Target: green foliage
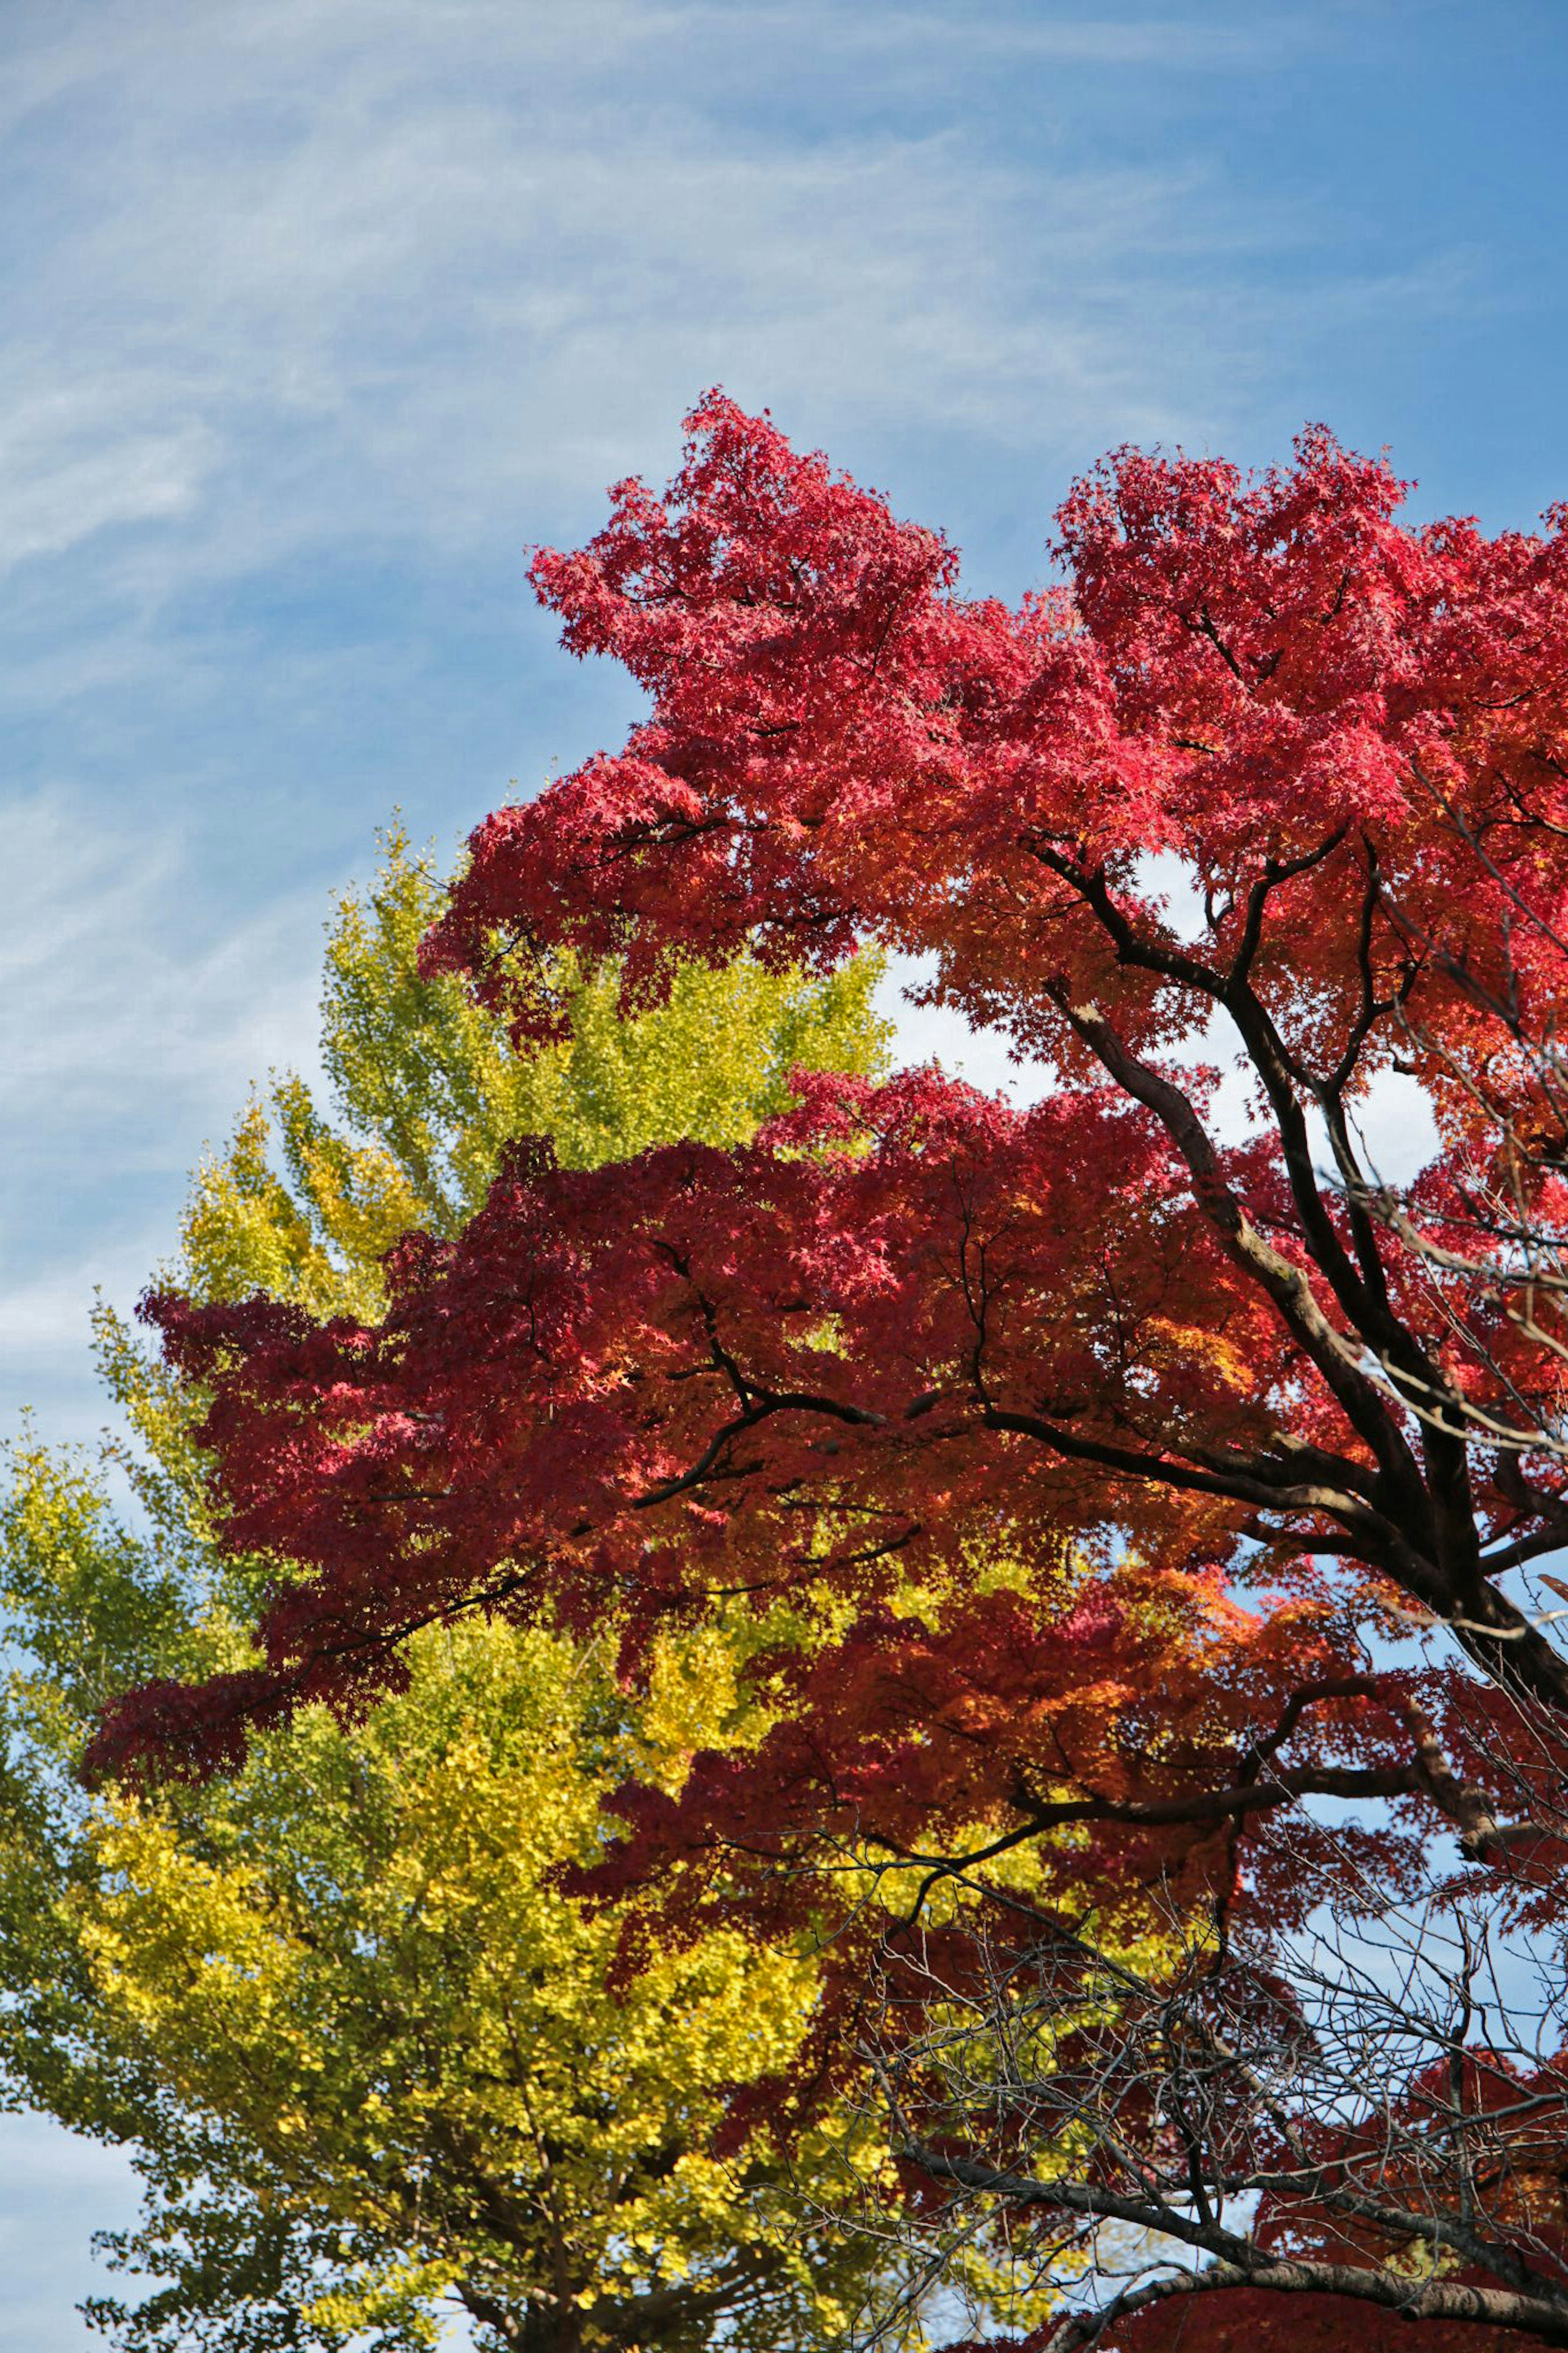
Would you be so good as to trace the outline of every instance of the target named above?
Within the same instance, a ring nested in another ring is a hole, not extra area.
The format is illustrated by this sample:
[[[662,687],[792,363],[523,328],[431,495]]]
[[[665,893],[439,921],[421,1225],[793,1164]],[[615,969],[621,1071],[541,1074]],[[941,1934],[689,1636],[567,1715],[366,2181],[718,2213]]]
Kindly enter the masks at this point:
[[[866,1070],[884,1061],[888,1032],[870,1005],[879,965],[868,956],[817,983],[770,972],[745,956],[720,969],[691,963],[677,972],[667,1003],[623,1020],[615,966],[584,973],[569,954],[555,960],[548,984],[569,1017],[564,1042],[521,1053],[452,975],[421,978],[417,945],[444,902],[445,886],[429,855],[416,856],[395,828],[374,890],[343,896],[329,933],[322,1005],[322,1054],[336,1117],[324,1116],[300,1079],[285,1076],[271,1088],[271,1113],[253,1103],[224,1158],[203,1167],[184,1224],[182,1276],[193,1297],[231,1299],[258,1289],[296,1299],[316,1314],[380,1311],[379,1256],[410,1226],[451,1235],[482,1201],[503,1145],[520,1134],[549,1134],[563,1166],[590,1166],[689,1135],[721,1146],[739,1142],[787,1103],[790,1068]],[[270,1154],[275,1124],[282,1165]]]
[[[787,2247],[778,2167],[759,2143],[724,2162],[709,2152],[722,2086],[788,2064],[812,2002],[810,1965],[729,1934],[650,1955],[623,1994],[611,1990],[619,1920],[588,1914],[548,1885],[553,1868],[594,1852],[604,1783],[627,1761],[623,1707],[602,1662],[552,1636],[475,1623],[425,1638],[409,1690],[351,1733],[312,1710],[229,1789],[195,1809],[106,1808],[91,1829],[97,1884],[77,1916],[99,2000],[126,2049],[142,2050],[180,2098],[224,2123],[229,2192],[244,2180],[260,2211],[308,2203],[321,2267],[300,2316],[324,2344],[367,2327],[388,2346],[423,2342],[432,2299],[449,2287],[481,2318],[487,2306],[531,2317],[542,2343],[706,2345],[720,2312],[737,2345],[820,2336],[858,2260],[844,2246]],[[327,2224],[340,2232],[332,2262],[323,2262]]]
[[[791,2236],[781,2160],[760,2131],[721,2158],[712,2145],[724,2090],[787,2063],[811,2011],[814,1974],[805,1957],[723,1931],[615,1972],[621,1918],[584,1910],[552,1883],[557,1867],[595,1852],[602,1799],[635,1762],[676,1782],[693,1746],[737,1736],[734,1656],[720,1637],[664,1655],[639,1713],[595,1647],[481,1620],[418,1641],[407,1690],[366,1725],[344,1728],[316,1709],[266,1739],[237,1781],[139,1799],[84,1797],[72,1775],[94,1708],[130,1682],[240,1663],[265,1563],[230,1559],[216,1546],[192,1430],[200,1412],[108,1309],[97,1316],[98,1363],[125,1429],[90,1460],[19,1440],[0,1518],[0,1565],[9,1660],[0,1843],[0,2061],[7,2096],[134,2151],[147,2190],[141,2227],[110,2244],[121,2268],[164,2283],[139,2302],[99,2301],[90,2316],[134,2353],[428,2346],[455,2302],[497,2348],[795,2346],[829,2339],[867,2283],[868,2246],[829,2225]],[[584,1165],[687,1134],[730,1143],[785,1102],[791,1065],[873,1069],[883,1056],[868,962],[821,985],[740,965],[683,970],[666,1006],[623,1020],[614,973],[558,965],[549,977],[571,1010],[565,1043],[521,1055],[450,980],[419,978],[415,952],[443,893],[437,871],[395,830],[374,889],[343,899],[329,934],[322,1026],[330,1107],[285,1075],[196,1176],[173,1279],[205,1298],[268,1291],[322,1311],[376,1312],[380,1253],[411,1224],[453,1232],[478,1202],[510,1136],[545,1131],[563,1159]],[[795,2156],[801,2168],[877,2164],[860,2129],[847,2120]]]

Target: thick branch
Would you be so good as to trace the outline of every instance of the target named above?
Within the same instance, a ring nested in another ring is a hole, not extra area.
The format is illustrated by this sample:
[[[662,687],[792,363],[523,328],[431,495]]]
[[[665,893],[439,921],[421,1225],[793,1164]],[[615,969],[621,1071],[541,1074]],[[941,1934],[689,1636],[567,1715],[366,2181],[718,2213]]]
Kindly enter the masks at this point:
[[[1045,2181],[910,2142],[903,2154],[934,2179],[1004,2200],[1016,2209],[1037,2208],[1092,2220],[1114,2221],[1180,2242],[1216,2260],[1199,2278],[1212,2287],[1254,2286],[1287,2293],[1326,2292],[1421,2318],[1473,2321],[1534,2334],[1552,2344],[1568,2346],[1568,2295],[1475,2286],[1438,2277],[1419,2282],[1384,2270],[1274,2256],[1217,2221],[1198,2221],[1159,2196],[1129,2197],[1101,2185],[1068,2180]],[[1047,2353],[1070,2353],[1070,2348],[1089,2345],[1116,2315],[1114,2307],[1097,2316],[1075,2316],[1050,2339]],[[1089,2322],[1088,2333],[1062,2334]]]
[[[1418,1468],[1377,1387],[1359,1368],[1360,1349],[1346,1341],[1324,1314],[1305,1272],[1273,1247],[1255,1228],[1225,1176],[1215,1148],[1188,1097],[1166,1077],[1134,1054],[1098,1006],[1061,1004],[1066,1017],[1124,1092],[1151,1111],[1167,1131],[1189,1169],[1198,1208],[1237,1267],[1264,1290],[1286,1325],[1313,1362],[1356,1432],[1366,1441],[1396,1493],[1419,1509],[1424,1494]]]

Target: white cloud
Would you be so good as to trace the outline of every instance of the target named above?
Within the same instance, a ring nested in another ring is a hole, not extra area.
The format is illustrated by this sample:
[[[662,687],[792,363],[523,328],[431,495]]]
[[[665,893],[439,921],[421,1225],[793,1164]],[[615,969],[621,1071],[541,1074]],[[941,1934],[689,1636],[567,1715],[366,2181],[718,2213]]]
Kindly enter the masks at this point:
[[[296,892],[237,924],[203,919],[178,837],[149,841],[60,796],[42,796],[8,814],[5,891],[0,896],[0,1128],[8,1136],[6,1214],[0,1228],[0,1392],[7,1407],[44,1395],[79,1421],[89,1409],[86,1389],[88,1315],[95,1284],[127,1304],[174,1242],[174,1218],[196,1139],[225,1136],[250,1083],[279,1063],[314,1069],[320,929],[326,896],[316,889]]]
[[[935,1062],[947,1074],[987,1093],[1002,1094],[1019,1108],[1044,1098],[1057,1083],[1055,1074],[1044,1064],[1015,1056],[1001,1029],[977,1030],[952,1007],[922,1000],[937,972],[935,956],[890,955],[877,992],[877,1010],[894,1026],[894,1060],[910,1068]]]
[[[135,2184],[125,2154],[64,2133],[42,2118],[7,2116],[0,2131],[0,2258],[5,2282],[4,2306],[0,2311],[0,2353],[76,2353],[89,2340],[82,2323],[69,2309],[76,2297],[113,2291],[114,2281],[89,2250],[92,2232],[129,2224],[136,2211]]]
[[[0,565],[8,567],[35,555],[55,554],[74,545],[109,525],[174,517],[191,509],[216,454],[214,437],[198,424],[168,422],[163,385],[109,375],[86,387],[18,385],[15,359],[6,384],[0,384]]]
[[[209,938],[190,903],[180,843],[174,834],[150,843],[58,796],[44,796],[7,813],[7,871],[0,902],[0,1102],[11,1134],[31,1138],[89,1115],[118,1129],[139,1115],[162,1129],[181,1098],[207,1097],[276,1060],[311,1056],[321,897],[314,891],[294,894],[238,925],[214,923]]]

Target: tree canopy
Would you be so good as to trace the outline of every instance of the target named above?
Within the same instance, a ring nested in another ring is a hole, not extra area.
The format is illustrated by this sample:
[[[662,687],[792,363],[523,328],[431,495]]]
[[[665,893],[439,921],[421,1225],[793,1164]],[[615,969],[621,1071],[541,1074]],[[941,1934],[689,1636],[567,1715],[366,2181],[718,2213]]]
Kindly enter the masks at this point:
[[[748,1673],[771,1722],[753,1746],[699,1753],[679,1789],[648,1776],[616,1799],[626,1834],[588,1877],[671,1939],[805,1916],[855,1845],[939,1882],[1029,1851],[1040,1877],[989,1962],[970,1936],[903,2005],[889,2082],[914,2201],[950,2183],[1012,2200],[1019,2224],[1067,2253],[1110,2223],[1184,2242],[1197,2266],[1161,2276],[1155,2297],[1274,2292],[1568,2343],[1560,2199],[1537,2190],[1563,2124],[1560,2022],[1549,2000],[1534,2052],[1487,2042],[1461,1891],[1429,1882],[1434,1836],[1451,1831],[1502,1919],[1551,1934],[1559,1919],[1568,1667],[1527,1577],[1564,1542],[1563,1098],[1555,1050],[1568,928],[1568,515],[1534,535],[1401,521],[1404,484],[1314,428],[1288,466],[1248,480],[1223,461],[1119,451],[1076,487],[1058,515],[1059,587],[1008,607],[963,597],[948,544],[714,395],[667,496],[625,482],[597,538],[532,567],[572,649],[624,662],[651,705],[626,744],[482,825],[424,960],[535,1040],[563,1034],[551,957],[616,958],[624,1012],[663,1003],[689,958],[837,972],[866,941],[927,959],[930,993],[1032,1062],[1045,1091],[1022,1109],[930,1071],[811,1077],[750,1142],[667,1145],[599,1169],[519,1143],[466,1226],[406,1236],[386,1258],[384,1308],[322,1317],[295,1302],[150,1300],[171,1366],[212,1392],[205,1424],[227,1545],[290,1565],[260,1622],[261,1660],[196,1682],[149,1682],[106,1714],[96,1769],[209,1771],[310,1700],[352,1712],[400,1682],[410,1633],[481,1603],[522,1623],[616,1624],[625,1673],[647,1677],[665,1641],[748,1596],[758,1613],[832,1597],[833,1640],[759,1652]],[[1442,2002],[1377,2042],[1384,2074],[1324,2096],[1324,2000],[1294,1968],[1328,1892],[1343,1917],[1426,1892],[1458,1954]],[[1419,1085],[1439,1141],[1418,1177],[1377,1168],[1359,1125],[1370,1092],[1394,1071]],[[1107,1926],[1159,1894],[1172,1922],[1205,1924],[1157,1984],[1106,1956]],[[995,2071],[1018,1989],[1061,2023],[1004,2100]],[[1077,2158],[1029,2173],[1008,2141],[1053,2105]],[[1213,1064],[1233,1058],[1249,1088],[1249,1121],[1226,1124]],[[853,2014],[867,1957],[845,1938],[831,2000]],[[954,2091],[953,2002],[973,2018],[973,2076]],[[1438,1632],[1424,1658],[1397,1652],[1413,1620]],[[1012,1580],[969,1573],[1000,1553],[1025,1565]],[[1380,2173],[1367,2113],[1396,2138]]]

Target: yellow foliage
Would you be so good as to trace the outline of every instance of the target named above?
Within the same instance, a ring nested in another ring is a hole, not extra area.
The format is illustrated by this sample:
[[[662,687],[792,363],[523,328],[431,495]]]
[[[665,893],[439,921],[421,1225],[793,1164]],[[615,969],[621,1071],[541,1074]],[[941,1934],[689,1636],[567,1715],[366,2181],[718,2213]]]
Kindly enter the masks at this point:
[[[718,2154],[724,2090],[788,2065],[816,1997],[810,1958],[729,1932],[622,1957],[623,1916],[574,1902],[555,1874],[601,1849],[604,1799],[635,1765],[677,1785],[693,1749],[755,1728],[735,1650],[717,1632],[668,1646],[639,1712],[590,1647],[493,1622],[428,1632],[414,1645],[408,1690],[353,1728],[314,1709],[267,1739],[234,1782],[87,1804],[69,1775],[94,1708],[132,1680],[244,1663],[256,1597],[274,1565],[228,1558],[216,1544],[192,1430],[201,1411],[110,1312],[99,1310],[99,1362],[131,1430],[94,1465],[26,1440],[14,1451],[0,1546],[13,1664],[5,1691],[12,1770],[0,1845],[0,2057],[15,2094],[138,2152],[149,2189],[142,2228],[117,2242],[121,2263],[170,2282],[138,2307],[104,2302],[99,2313],[130,2348],[316,2346],[426,2347],[455,2300],[498,2345],[526,2319],[542,2344],[747,2348],[821,2341],[859,2301],[874,2254],[830,2223],[792,2234],[784,2163],[761,2136]],[[382,1253],[411,1223],[451,1232],[474,1208],[511,1135],[547,1132],[563,1161],[584,1164],[685,1134],[731,1144],[785,1103],[792,1066],[875,1068],[883,1050],[868,964],[820,984],[741,965],[678,974],[668,1004],[623,1020],[615,971],[553,970],[568,1028],[560,1046],[522,1055],[451,980],[422,981],[416,952],[443,897],[439,874],[395,828],[374,888],[342,902],[328,935],[322,1029],[331,1110],[284,1073],[196,1176],[172,1277],[196,1296],[285,1295],[318,1313],[376,1313]],[[128,1524],[110,1502],[110,1477],[129,1482],[138,1509]]]
[[[588,1909],[561,1886],[561,1870],[602,1852],[605,1799],[630,1773],[676,1791],[698,1749],[755,1741],[770,1723],[767,1696],[743,1672],[757,1651],[831,1640],[853,1599],[826,1596],[812,1623],[783,1609],[667,1639],[634,1703],[595,1646],[492,1621],[428,1630],[412,1645],[408,1688],[354,1726],[313,1709],[260,1741],[242,1775],[209,1788],[86,1801],[69,1771],[97,1706],[132,1681],[244,1665],[257,1595],[279,1565],[229,1557],[216,1541],[193,1432],[202,1409],[103,1308],[95,1319],[100,1368],[130,1430],[85,1464],[24,1440],[0,1516],[0,1559],[9,1646],[0,1864],[0,2062],[10,2094],[137,2152],[148,2192],[142,2227],[113,2242],[121,2264],[165,2282],[138,2306],[102,2301],[96,2315],[131,2352],[431,2348],[455,2304],[488,2344],[677,2352],[819,2348],[918,2254],[832,2220],[852,2183],[879,2180],[885,2151],[852,2110],[830,2114],[786,2162],[759,2126],[735,2147],[715,2140],[731,2086],[764,2084],[795,2058],[817,1994],[812,1957],[726,1928],[683,1946],[633,1944],[625,1909]],[[295,1076],[278,1076],[195,1178],[171,1277],[196,1297],[287,1296],[315,1313],[374,1316],[383,1303],[380,1255],[411,1224],[452,1233],[479,1203],[510,1137],[545,1133],[563,1162],[583,1166],[686,1134],[728,1145],[786,1103],[792,1066],[876,1069],[885,1050],[868,963],[811,986],[748,963],[678,973],[667,1004],[622,1018],[616,974],[559,962],[546,977],[568,1016],[563,1043],[522,1054],[451,979],[421,980],[416,951],[443,896],[438,873],[395,828],[374,888],[342,900],[329,932],[322,1012],[329,1109]],[[1032,2327],[1042,2297],[973,2249],[957,2266],[975,2295]],[[1075,1573],[996,1553],[955,1564],[954,1593]],[[845,1876],[846,1895],[902,1905],[921,1872]],[[992,1869],[1023,1889],[1040,1866],[1022,1847]],[[923,2342],[919,2293],[888,2342]],[[904,1604],[940,1616],[943,1593],[910,1586]],[[963,1899],[950,1880],[931,1899],[939,1923]],[[133,1515],[115,1510],[110,1481],[130,1485]]]
[[[127,1799],[104,1806],[90,1830],[97,1874],[76,1900],[105,2031],[264,2162],[281,2197],[334,2215],[398,2253],[355,2297],[435,2276],[506,2296],[514,2308],[573,2299],[586,2313],[625,2315],[656,2289],[700,2285],[742,2242],[795,2323],[814,2327],[808,2265],[788,2243],[779,2167],[759,2139],[721,2158],[710,2148],[725,2087],[787,2066],[810,2013],[816,1973],[807,1958],[725,1932],[644,1956],[634,1975],[617,1983],[618,1916],[587,1910],[552,1884],[556,1867],[595,1853],[604,1780],[583,1770],[584,1754],[602,1753],[606,1772],[623,1751],[622,1704],[605,1672],[563,1639],[492,1623],[421,1637],[411,1688],[352,1732],[311,1710],[205,1806],[203,1854],[177,1817]]]

